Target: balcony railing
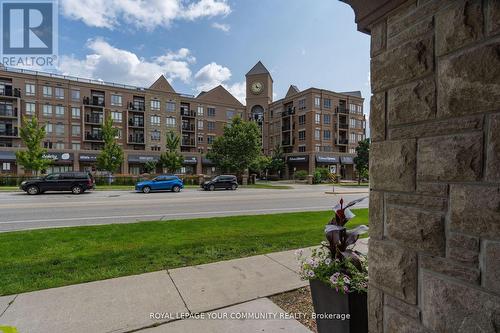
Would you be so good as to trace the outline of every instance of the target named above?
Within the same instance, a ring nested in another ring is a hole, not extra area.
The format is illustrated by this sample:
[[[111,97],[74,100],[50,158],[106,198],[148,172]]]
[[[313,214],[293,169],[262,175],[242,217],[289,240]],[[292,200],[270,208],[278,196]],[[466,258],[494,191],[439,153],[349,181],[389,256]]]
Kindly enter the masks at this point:
[[[103,141],[103,138],[102,133],[93,133],[87,132],[85,135],[85,140],[90,141]]]
[[[83,100],[83,104],[86,105],[93,106],[104,107],[105,105],[105,103],[103,97],[96,96],[92,96],[90,97],[84,97]]]
[[[19,89],[17,88],[13,88],[15,89],[10,88],[10,85],[9,88],[0,89],[0,96],[5,96],[16,97],[20,98],[21,97],[21,93]]]
[[[12,128],[14,129],[3,130],[5,131],[0,131],[0,136],[13,137],[17,137],[18,135],[18,129],[16,128]]]
[[[129,139],[128,141],[129,143],[144,144],[145,140],[144,139],[144,134],[131,134],[133,135],[129,135]]]
[[[336,142],[336,144],[343,145],[347,145],[349,143],[348,139],[344,139],[340,138],[342,139],[337,139]]]
[[[90,115],[92,114],[87,114],[85,118],[86,123],[92,124],[96,124],[101,125],[103,124],[103,116],[99,115],[94,115],[96,114]]]
[[[338,126],[340,129],[348,129],[349,125],[346,123],[339,123]]]
[[[141,111],[141,112],[145,111],[145,103],[141,101],[135,101],[133,102],[129,102],[128,109],[134,111]]]
[[[182,130],[185,131],[194,132],[195,130],[195,125],[193,124],[183,124],[182,126]]]
[[[337,113],[349,114],[349,110],[346,108],[341,106],[337,106],[339,107],[335,107],[337,108],[335,109]]]
[[[186,138],[182,139],[182,141],[181,145],[184,146],[189,146],[194,147],[195,145],[195,140],[194,138],[184,139]]]
[[[144,127],[144,120],[139,120],[129,119],[128,124],[130,125],[128,126],[135,127]]]
[[[282,112],[282,116],[284,117],[289,116],[295,114],[295,107],[286,109]]]
[[[196,112],[192,110],[186,109],[188,108],[182,108],[181,106],[181,115],[185,117],[196,117]]]
[[[0,108],[0,117],[17,117],[18,115],[17,108],[11,109],[4,109]]]

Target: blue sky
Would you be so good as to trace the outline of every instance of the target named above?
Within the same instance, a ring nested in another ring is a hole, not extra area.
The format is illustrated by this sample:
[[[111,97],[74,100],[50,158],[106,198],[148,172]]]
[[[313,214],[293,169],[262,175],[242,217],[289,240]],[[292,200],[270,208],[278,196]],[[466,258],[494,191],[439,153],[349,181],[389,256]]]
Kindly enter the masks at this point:
[[[273,74],[275,98],[283,97],[290,84],[296,84],[301,90],[312,86],[337,91],[361,90],[365,99],[365,111],[369,111],[369,37],[356,30],[352,8],[342,2],[329,0],[151,0],[60,0],[59,37],[59,71],[68,74],[142,86],[150,85],[157,75],[164,73],[178,92],[193,94],[219,84],[223,84],[240,99],[244,98],[244,74],[260,59]]]

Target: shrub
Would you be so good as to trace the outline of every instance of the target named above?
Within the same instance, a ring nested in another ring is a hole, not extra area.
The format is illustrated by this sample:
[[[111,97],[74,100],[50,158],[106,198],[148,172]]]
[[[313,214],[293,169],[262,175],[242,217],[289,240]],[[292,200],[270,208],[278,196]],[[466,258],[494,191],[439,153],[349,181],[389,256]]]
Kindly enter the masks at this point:
[[[321,167],[316,169],[316,171],[320,173],[320,177],[322,181],[328,181],[331,173],[330,174],[330,170],[328,168]]]
[[[307,178],[308,174],[308,172],[304,170],[298,170],[300,171],[296,171],[294,175],[295,179],[304,180]]]
[[[313,184],[320,184],[322,181],[322,173],[318,170],[317,169],[314,173],[313,178]]]

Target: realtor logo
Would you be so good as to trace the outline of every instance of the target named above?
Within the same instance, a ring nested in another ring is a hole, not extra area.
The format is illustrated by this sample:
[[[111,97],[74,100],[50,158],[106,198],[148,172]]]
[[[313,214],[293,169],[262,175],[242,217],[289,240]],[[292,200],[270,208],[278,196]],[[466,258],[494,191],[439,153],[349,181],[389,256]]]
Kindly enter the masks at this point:
[[[15,1],[11,0],[1,0],[2,34],[2,42],[1,49],[3,66],[53,66],[54,62],[57,58],[57,0],[19,0]]]

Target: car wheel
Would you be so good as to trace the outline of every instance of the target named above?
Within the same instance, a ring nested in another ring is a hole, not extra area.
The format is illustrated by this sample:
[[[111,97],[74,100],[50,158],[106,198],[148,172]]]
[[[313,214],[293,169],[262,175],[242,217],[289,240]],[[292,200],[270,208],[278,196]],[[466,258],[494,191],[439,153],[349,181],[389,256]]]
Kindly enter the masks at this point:
[[[71,190],[74,195],[78,195],[82,193],[83,193],[83,188],[80,186],[73,186]]]
[[[142,190],[142,192],[148,194],[146,193],[150,193],[151,189],[149,186],[144,186]]]
[[[27,193],[31,195],[35,195],[40,193],[38,192],[40,192],[38,187],[33,185],[34,186],[29,186],[27,190]]]
[[[173,192],[179,192],[180,191],[180,187],[176,185],[177,186],[173,186],[172,189]]]
[[[214,185],[210,185],[209,188],[210,191],[214,191],[215,190],[215,186]]]
[[[232,184],[231,189],[231,190],[235,191],[233,190],[236,190],[237,186],[234,184]]]

